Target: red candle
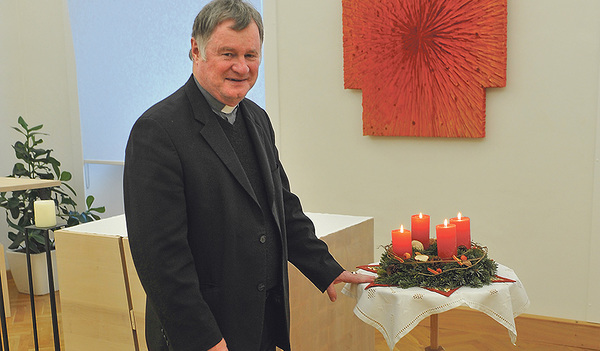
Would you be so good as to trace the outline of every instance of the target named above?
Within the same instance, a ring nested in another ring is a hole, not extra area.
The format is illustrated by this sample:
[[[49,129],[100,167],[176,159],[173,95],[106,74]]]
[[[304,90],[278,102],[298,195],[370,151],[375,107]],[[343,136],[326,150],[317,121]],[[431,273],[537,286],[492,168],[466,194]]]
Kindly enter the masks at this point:
[[[469,249],[471,248],[470,224],[470,217],[462,217],[461,213],[459,212],[457,217],[450,219],[450,223],[455,224],[456,226],[456,235],[457,247],[462,245]]]
[[[404,229],[402,225],[401,228],[392,231],[392,245],[394,253],[399,256],[403,258],[405,253],[408,253],[412,255],[412,242],[411,231]]]
[[[456,224],[448,224],[448,220],[446,218],[443,225],[441,224],[436,226],[437,246],[438,256],[442,258],[451,258],[452,256],[457,254],[456,237]]]
[[[429,247],[430,223],[430,215],[423,215],[421,212],[419,215],[415,215],[411,216],[411,226],[412,236],[413,240],[419,240],[423,245],[424,249],[427,249]]]

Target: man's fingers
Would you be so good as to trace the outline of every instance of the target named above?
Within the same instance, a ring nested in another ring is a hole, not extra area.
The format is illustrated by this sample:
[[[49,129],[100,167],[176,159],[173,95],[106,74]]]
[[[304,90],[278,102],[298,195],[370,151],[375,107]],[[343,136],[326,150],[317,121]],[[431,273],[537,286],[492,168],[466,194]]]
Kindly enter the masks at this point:
[[[346,271],[343,272],[338,276],[334,282],[334,284],[342,282],[357,284],[364,283],[371,283],[374,281],[375,277],[371,275],[368,275],[353,273]]]
[[[346,282],[350,283],[353,283],[357,284],[364,283],[372,283],[376,277],[371,275],[357,274],[350,274],[349,281]]]
[[[371,283],[374,281],[375,277],[371,275],[367,275],[354,273],[351,273],[347,271],[343,271],[331,284],[326,290],[330,300],[333,302],[335,302],[337,298],[337,293],[334,285],[342,282],[347,283],[357,284],[366,283]]]
[[[336,292],[334,284],[332,283],[327,289],[327,293],[331,302],[335,302],[337,298],[337,292]]]

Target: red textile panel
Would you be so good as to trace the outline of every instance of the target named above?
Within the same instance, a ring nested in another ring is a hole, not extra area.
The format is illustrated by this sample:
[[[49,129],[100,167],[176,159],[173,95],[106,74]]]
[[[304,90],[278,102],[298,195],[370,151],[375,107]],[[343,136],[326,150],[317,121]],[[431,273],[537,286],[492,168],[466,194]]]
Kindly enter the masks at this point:
[[[462,137],[478,138],[485,136],[485,88],[506,86],[507,0],[343,0],[344,88],[363,90],[363,134],[383,136]]]

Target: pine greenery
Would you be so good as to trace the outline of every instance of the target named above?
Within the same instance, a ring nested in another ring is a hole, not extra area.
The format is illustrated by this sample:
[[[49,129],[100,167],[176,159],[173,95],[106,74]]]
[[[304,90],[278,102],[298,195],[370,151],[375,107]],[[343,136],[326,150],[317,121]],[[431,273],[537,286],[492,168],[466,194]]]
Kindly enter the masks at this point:
[[[433,240],[428,249],[418,252],[414,248],[411,258],[405,259],[400,258],[394,254],[391,245],[386,246],[381,258],[375,283],[380,284],[398,286],[403,288],[416,287],[433,288],[446,291],[463,286],[478,288],[491,283],[497,271],[498,264],[487,256],[487,249],[473,242],[471,249],[461,246],[457,250],[457,259],[440,259],[437,255],[437,243]],[[429,261],[421,262],[414,259],[416,254],[421,254],[429,256]],[[466,261],[460,260],[461,255]]]

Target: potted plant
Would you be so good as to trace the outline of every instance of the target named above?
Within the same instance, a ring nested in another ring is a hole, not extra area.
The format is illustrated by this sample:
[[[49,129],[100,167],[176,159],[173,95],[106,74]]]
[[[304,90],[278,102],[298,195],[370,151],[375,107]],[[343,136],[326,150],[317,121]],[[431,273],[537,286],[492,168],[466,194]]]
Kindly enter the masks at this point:
[[[78,213],[77,204],[73,198],[76,194],[75,190],[68,184],[72,177],[71,173],[60,169],[61,163],[51,155],[53,150],[40,147],[44,140],[39,137],[48,134],[41,132],[43,125],[30,127],[23,118],[19,116],[18,121],[19,126],[12,128],[22,135],[23,140],[16,141],[13,147],[17,160],[9,177],[21,177],[47,179],[57,179],[61,180],[61,186],[51,188],[26,190],[0,193],[0,206],[6,209],[6,218],[9,228],[8,238],[12,241],[7,251],[7,257],[15,283],[19,291],[25,293],[29,293],[25,262],[25,228],[34,224],[34,215],[33,211],[34,203],[37,199],[53,200],[58,210],[58,216],[66,222],[66,226],[71,226],[99,219],[98,213],[105,213],[105,207],[92,207],[94,197],[89,195],[86,199],[86,210]],[[34,282],[34,295],[48,293],[48,286],[45,256],[39,254],[44,253],[46,248],[45,239],[41,230],[29,230],[29,239],[28,243],[31,253],[32,271],[38,262],[42,272],[33,274],[33,278],[45,279],[45,282]],[[54,241],[50,239],[50,249],[54,251]],[[56,290],[58,290],[55,272],[54,274]],[[56,260],[54,256],[52,260],[55,265]],[[23,261],[22,266],[17,260]]]

